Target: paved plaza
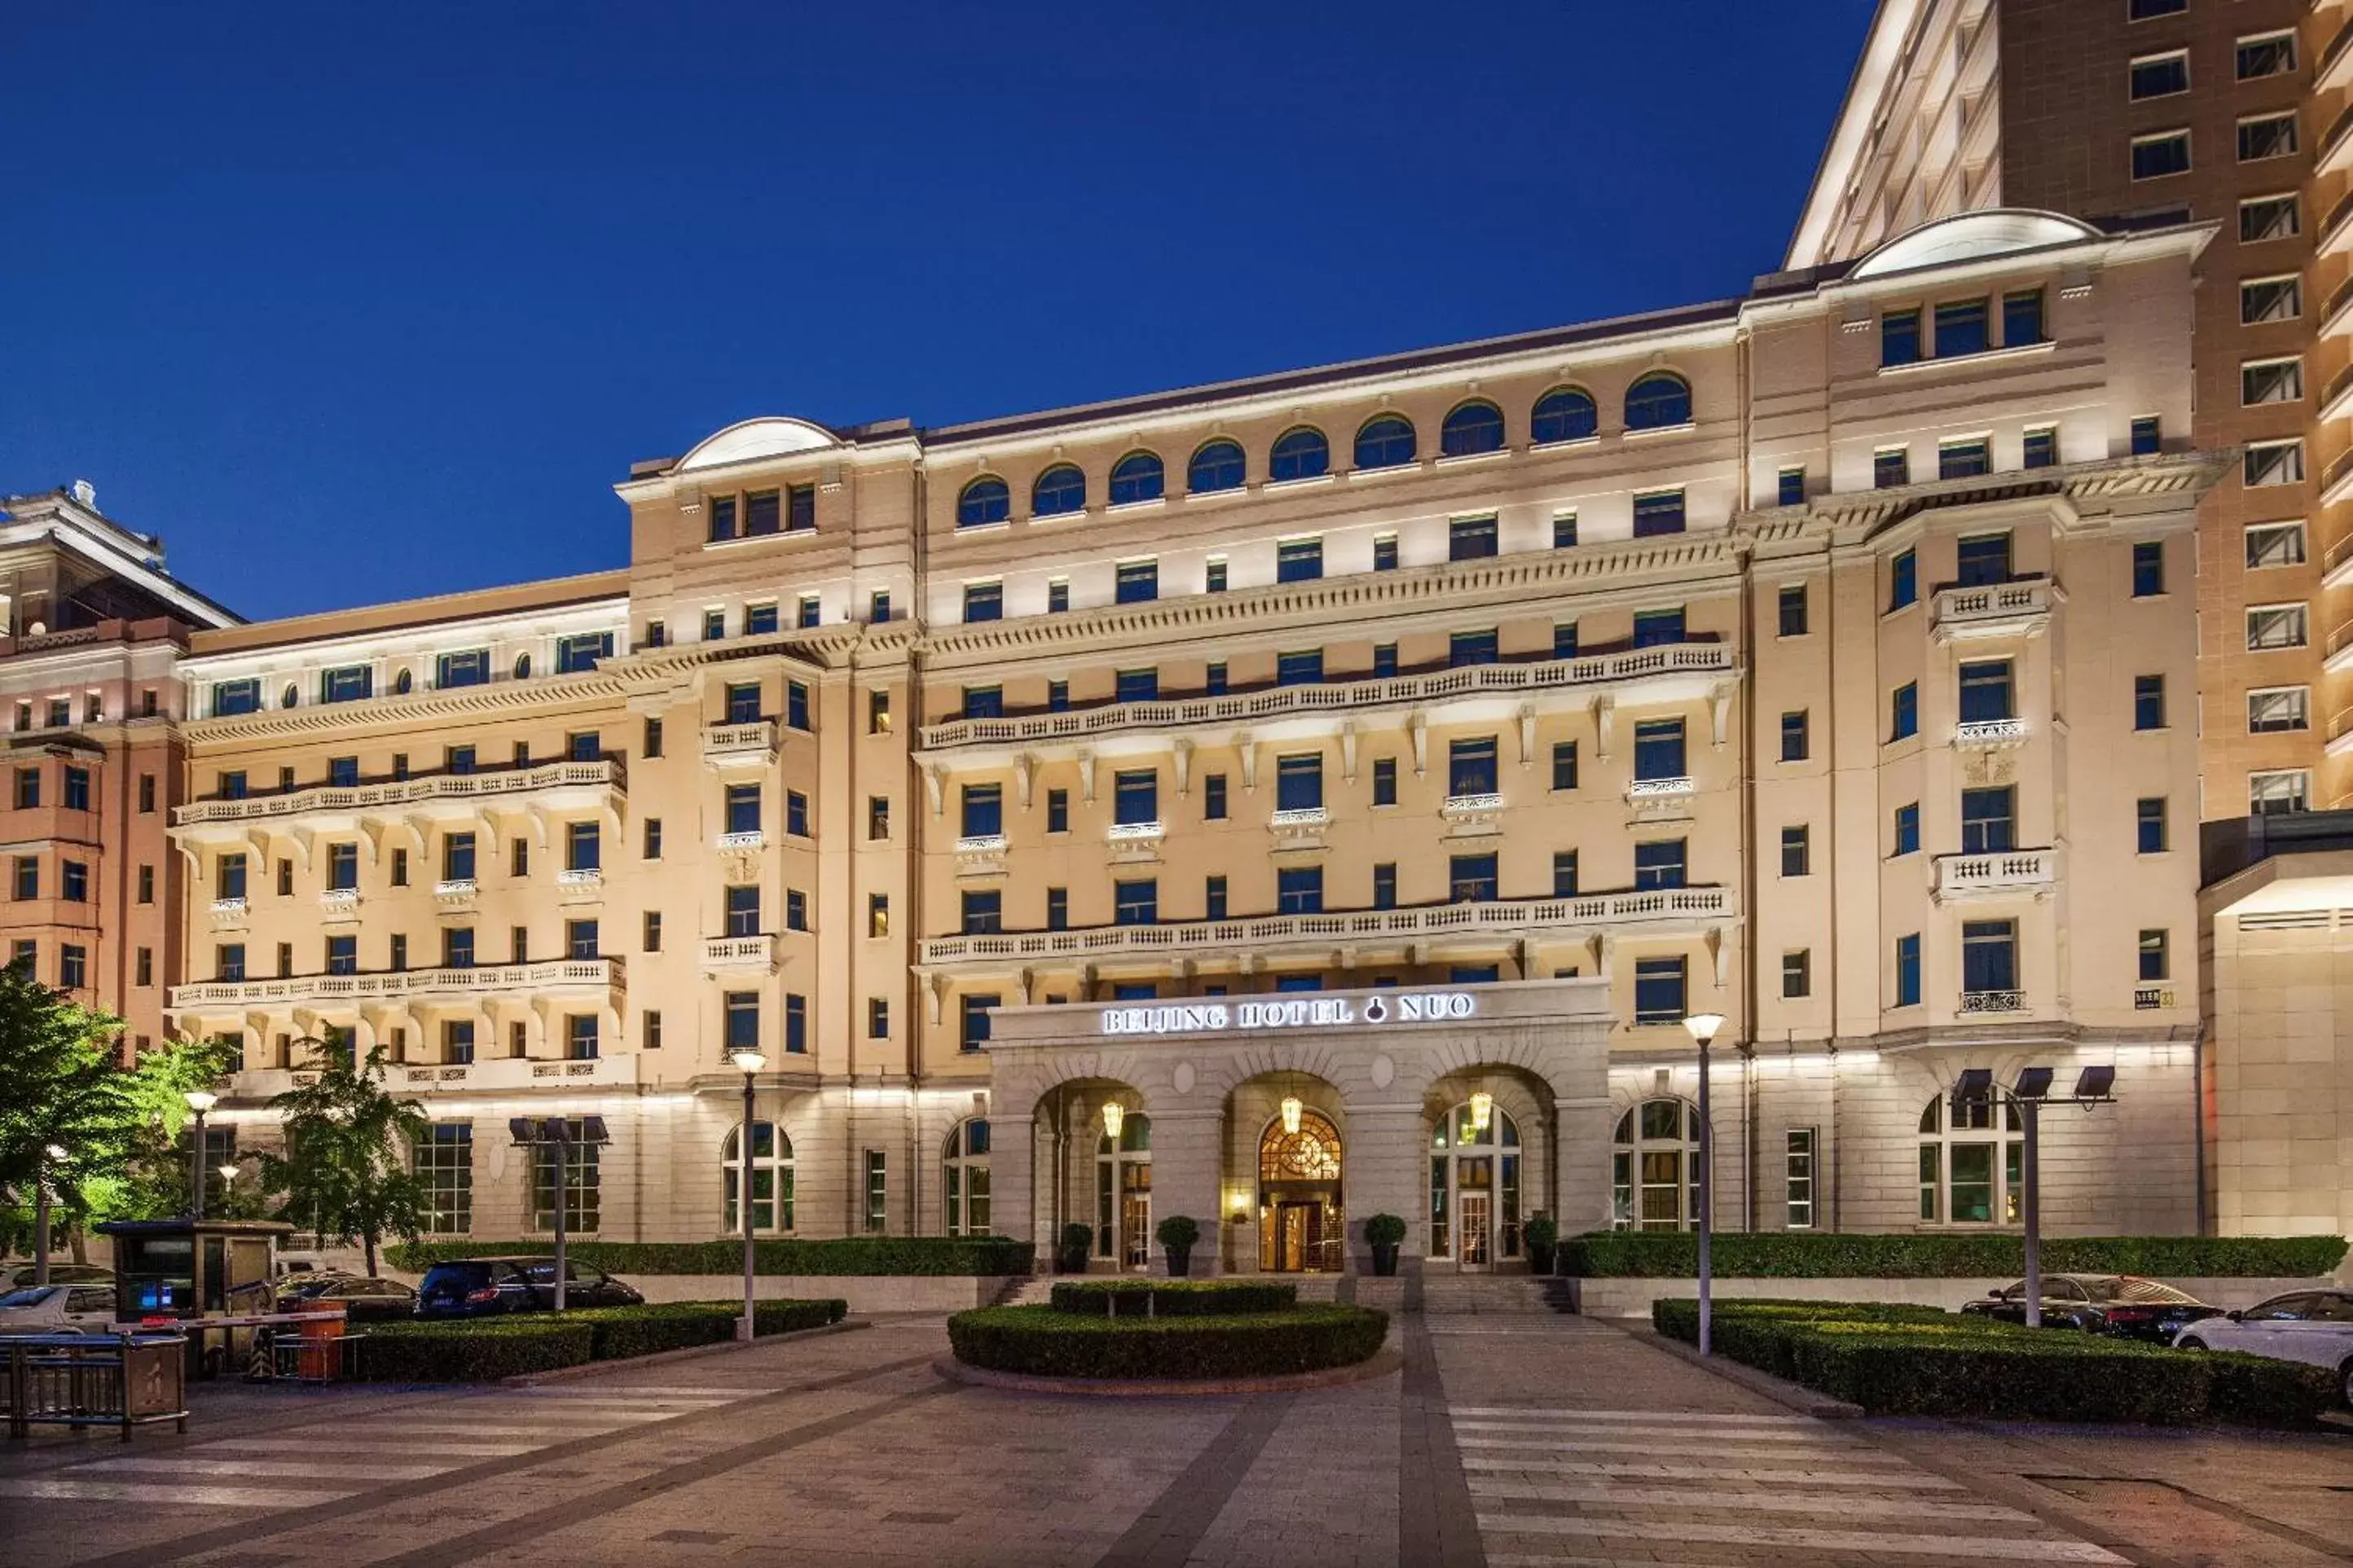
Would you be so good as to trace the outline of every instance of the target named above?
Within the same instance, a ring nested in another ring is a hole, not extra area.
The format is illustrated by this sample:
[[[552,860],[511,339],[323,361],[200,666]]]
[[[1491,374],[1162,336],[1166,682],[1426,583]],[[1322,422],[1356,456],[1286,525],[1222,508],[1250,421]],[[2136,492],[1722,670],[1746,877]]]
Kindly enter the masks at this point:
[[[0,1563],[8,1568],[266,1568],[322,1563],[405,1568],[477,1563],[566,1568],[654,1564],[1172,1567],[1191,1563],[1279,1568],[1565,1564],[1808,1565],[2034,1563],[2318,1565],[2353,1561],[2353,1438],[1813,1420],[1601,1321],[1548,1315],[1415,1313],[1396,1321],[1404,1372],[1341,1389],[1213,1399],[1139,1401],[1020,1395],[941,1380],[942,1320],[921,1318],[522,1388],[450,1391],[206,1389],[188,1436],[44,1436],[0,1452]]]

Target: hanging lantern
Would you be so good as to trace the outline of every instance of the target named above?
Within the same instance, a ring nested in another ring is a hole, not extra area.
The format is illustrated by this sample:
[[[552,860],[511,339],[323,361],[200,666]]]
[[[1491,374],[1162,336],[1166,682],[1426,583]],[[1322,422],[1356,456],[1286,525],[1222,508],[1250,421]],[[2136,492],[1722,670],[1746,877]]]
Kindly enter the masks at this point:
[[[1102,1119],[1106,1137],[1116,1144],[1121,1135],[1124,1123],[1124,1107],[1115,1100],[1106,1100],[1102,1109]]]
[[[1280,1105],[1282,1123],[1286,1135],[1296,1135],[1301,1129],[1303,1108],[1302,1100],[1294,1095],[1283,1097]]]
[[[1472,1094],[1470,1100],[1471,1124],[1474,1132],[1484,1133],[1492,1122],[1493,1101],[1492,1094],[1482,1090]]]

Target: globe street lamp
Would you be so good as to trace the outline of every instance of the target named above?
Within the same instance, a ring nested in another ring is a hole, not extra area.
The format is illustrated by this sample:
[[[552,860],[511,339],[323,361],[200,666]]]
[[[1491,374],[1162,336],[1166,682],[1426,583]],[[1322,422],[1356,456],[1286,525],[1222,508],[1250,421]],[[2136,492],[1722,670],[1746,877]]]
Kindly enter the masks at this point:
[[[1695,1215],[1698,1279],[1698,1349],[1703,1355],[1712,1353],[1712,1259],[1711,1249],[1713,1150],[1710,1089],[1710,1046],[1725,1021],[1721,1015],[1703,1014],[1686,1016],[1683,1022],[1697,1045],[1698,1056],[1696,1209]]]
[[[193,1115],[191,1174],[192,1187],[190,1214],[193,1220],[202,1220],[204,1215],[206,1175],[205,1160],[205,1129],[206,1114],[217,1104],[218,1095],[202,1089],[185,1091],[184,1100]]]
[[[743,1073],[743,1112],[739,1142],[739,1202],[743,1240],[744,1310],[738,1327],[738,1340],[749,1343],[755,1336],[754,1268],[754,1228],[753,1212],[753,1121],[754,1111],[754,1075],[765,1067],[765,1055],[754,1048],[739,1048],[729,1053],[732,1063]]]

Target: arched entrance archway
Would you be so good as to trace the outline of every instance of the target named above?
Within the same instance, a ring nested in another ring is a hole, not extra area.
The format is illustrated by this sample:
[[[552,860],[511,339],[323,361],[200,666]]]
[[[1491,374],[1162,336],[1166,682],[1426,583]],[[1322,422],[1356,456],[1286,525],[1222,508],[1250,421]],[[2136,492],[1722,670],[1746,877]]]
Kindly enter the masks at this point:
[[[1268,1272],[1338,1272],[1344,1267],[1345,1230],[1341,1182],[1341,1139],[1331,1120],[1292,1099],[1262,1131],[1258,1152],[1259,1267]]]
[[[1518,1122],[1490,1095],[1481,1091],[1440,1117],[1433,1131],[1430,1161],[1430,1255],[1434,1258],[1451,1258],[1462,1272],[1484,1271],[1522,1258],[1521,1237],[1524,1154]]]

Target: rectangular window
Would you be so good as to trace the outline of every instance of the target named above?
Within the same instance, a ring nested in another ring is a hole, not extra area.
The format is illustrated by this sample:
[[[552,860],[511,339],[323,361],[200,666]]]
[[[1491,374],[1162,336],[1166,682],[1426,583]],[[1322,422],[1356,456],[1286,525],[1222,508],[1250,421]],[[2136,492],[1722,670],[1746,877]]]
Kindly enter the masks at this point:
[[[2305,564],[2307,559],[2306,527],[2302,521],[2276,523],[2251,525],[2245,531],[2245,564],[2249,570]]]
[[[86,987],[88,981],[88,959],[86,946],[74,943],[61,943],[59,950],[59,984],[62,989],[75,990]]]
[[[1399,565],[1398,540],[1395,534],[1377,535],[1373,542],[1373,569],[1377,572],[1398,570]]]
[[[1393,642],[1374,645],[1372,672],[1374,679],[1388,679],[1397,676],[1398,668],[1398,645]]]
[[[1067,613],[1070,608],[1070,584],[1066,578],[1057,578],[1049,581],[1047,610],[1050,614]]]
[[[1050,835],[1069,832],[1069,792],[1065,789],[1052,789],[1047,793],[1047,812],[1046,831]]]
[[[1678,719],[1639,721],[1635,726],[1634,778],[1639,782],[1660,782],[1687,778],[1684,721]]]
[[[1779,757],[1783,763],[1807,760],[1809,752],[1809,716],[1806,710],[1786,712],[1781,716]]]
[[[1496,740],[1493,736],[1455,740],[1449,743],[1449,798],[1494,795],[1499,791]]]
[[[1553,546],[1556,549],[1574,548],[1578,542],[1577,514],[1574,512],[1556,513],[1553,521]]]
[[[786,690],[786,721],[787,728],[800,732],[810,732],[813,729],[811,715],[809,686],[800,680],[787,680]]]
[[[873,996],[868,998],[867,1008],[866,1038],[877,1040],[888,1039],[890,1036],[889,1003],[886,997]]]
[[[1204,879],[1204,919],[1208,921],[1222,921],[1228,917],[1228,901],[1229,892],[1227,877],[1214,874]]]
[[[566,956],[569,960],[581,961],[593,960],[598,956],[600,924],[596,919],[570,920],[565,921]]]
[[[787,993],[784,998],[784,1048],[787,1053],[805,1054],[807,1049],[807,997],[800,994]]]
[[[1204,821],[1225,821],[1229,815],[1229,798],[1226,774],[1219,773],[1204,775]]]
[[[1785,878],[1801,878],[1810,875],[1810,827],[1804,825],[1783,826],[1780,835],[1780,875]]]
[[[2136,58],[2130,61],[2128,68],[2128,98],[2135,101],[2187,92],[2189,89],[2189,69],[2187,50],[2178,50],[2164,54]]]
[[[2155,455],[2162,450],[2161,419],[2156,416],[2135,416],[2130,425],[2130,451],[2133,456]]]
[[[1812,1129],[1788,1129],[1785,1133],[1785,1228],[1795,1230],[1811,1229],[1815,1222],[1815,1164],[1816,1131]]]
[[[1372,879],[1372,906],[1381,910],[1395,908],[1397,900],[1397,866],[1393,861],[1374,864]]]
[[[1278,653],[1277,661],[1277,685],[1282,686],[1320,684],[1324,678],[1324,661],[1322,649]]]
[[[357,938],[353,935],[329,935],[324,942],[324,972],[330,975],[350,975],[357,973]]]
[[[1456,668],[1495,663],[1499,656],[1498,635],[1493,629],[1480,631],[1456,632],[1450,635],[1449,666]]]
[[[864,1229],[871,1234],[881,1234],[888,1229],[888,1195],[886,1154],[881,1150],[869,1150],[864,1152]]]
[[[1958,704],[1960,722],[1967,724],[1998,721],[2014,718],[2011,661],[2001,659],[1962,663],[1958,668]]]
[[[1578,895],[1579,877],[1578,851],[1572,849],[1555,852],[1553,858],[1552,896],[1556,899],[1574,898]]]
[[[2252,690],[2247,695],[2248,729],[2254,733],[2300,731],[2309,729],[2309,689],[2304,687]]]
[[[780,624],[777,605],[773,602],[746,605],[744,613],[744,631],[746,636],[769,636],[777,633]]]
[[[2010,532],[1964,537],[1957,546],[1957,583],[1962,586],[1998,585],[2010,580],[2012,574],[2012,543]]]
[[[1492,902],[1498,899],[1499,858],[1494,853],[1469,855],[1456,855],[1450,858],[1449,898],[1451,902]]]
[[[1633,538],[1644,538],[1677,534],[1684,531],[1686,524],[1684,491],[1680,489],[1635,495],[1633,502]]]
[[[1114,824],[1122,826],[1140,826],[1157,823],[1160,819],[1157,804],[1157,772],[1148,769],[1120,771],[1114,774]]]
[[[1899,447],[1879,449],[1874,452],[1873,475],[1874,488],[1883,489],[1901,487],[1909,484],[1908,448]]]
[[[1778,598],[1778,636],[1785,637],[1806,636],[1809,629],[1809,604],[1807,588],[1802,584],[1788,584],[1779,588]]]
[[[2137,731],[2166,729],[2165,686],[2163,675],[2146,675],[2134,678],[2134,727]]]
[[[1492,558],[1498,553],[1497,518],[1490,516],[1480,518],[1457,518],[1450,521],[1449,561]]]
[[[1781,968],[1781,994],[1784,999],[1801,999],[1810,994],[1810,950],[1794,950],[1783,953]]]
[[[995,934],[1003,931],[1002,892],[997,889],[965,889],[961,892],[961,931],[965,934]]]
[[[779,531],[781,510],[779,492],[772,489],[750,493],[744,497],[744,532],[747,537],[772,535]]]
[[[442,934],[442,968],[465,968],[473,966],[475,959],[475,931],[470,927],[444,928]]]
[[[427,1218],[423,1227],[428,1234],[465,1236],[471,1230],[472,1128],[469,1122],[436,1122],[411,1137],[412,1172],[425,1191]],[[471,1061],[471,1023],[468,1021],[464,1058],[450,1055],[445,1039],[445,1061]]]
[[[964,589],[963,619],[967,623],[995,621],[1003,618],[1003,584],[999,582],[966,584]]]
[[[1392,806],[1398,804],[1398,765],[1396,758],[1380,758],[1375,760],[1373,766],[1373,805]]]
[[[1000,997],[996,994],[966,994],[959,998],[959,1049],[969,1052],[980,1049],[990,1038],[990,1009],[999,1005]]]
[[[1918,583],[1916,555],[1915,552],[1907,549],[1891,559],[1890,565],[1890,586],[1888,608],[1891,612],[1917,603]]]
[[[330,757],[328,764],[326,782],[331,788],[355,788],[361,781],[357,757]]]
[[[2132,596],[2137,597],[2158,596],[2165,593],[2164,557],[2162,542],[2137,542],[2133,544],[2132,563]]]
[[[1962,931],[1963,989],[1966,994],[2010,993],[2019,990],[2018,980],[2015,921],[1964,921]]]
[[[1228,666],[1225,660],[1213,660],[1206,664],[1204,688],[1206,694],[1212,696],[1225,695],[1228,690]]]
[[[2031,469],[2052,467],[2057,463],[2057,434],[2054,427],[2042,426],[2025,430],[2022,439],[2022,460],[2024,468]]]
[[[802,531],[815,529],[816,487],[810,483],[787,487],[786,526],[787,531]]]
[[[2165,797],[2140,797],[2137,804],[2137,854],[2155,854],[2167,852],[2168,845],[2167,802]]]
[[[1683,956],[1639,958],[1636,964],[1635,998],[1635,1020],[1636,1024],[1675,1025],[1686,1017],[1686,961]]]
[[[641,949],[647,952],[658,952],[661,951],[662,927],[660,911],[648,910],[642,916]]]
[[[1893,742],[1916,735],[1918,727],[1917,697],[1916,683],[1907,682],[1894,689],[1891,695],[1891,717],[1889,741]]]
[[[39,896],[39,877],[40,862],[37,857],[21,855],[13,858],[12,897],[18,900],[37,900]]]
[[[2189,0],[2127,0],[2127,21],[2132,22],[2152,19],[2165,16],[2179,14],[2188,8]]]
[[[2239,205],[2239,238],[2243,245],[2295,237],[2300,234],[2300,205],[2296,194],[2286,194],[2242,199]],[[2283,317],[2269,317],[2264,319],[2286,319]]]
[[[756,722],[765,716],[761,683],[754,681],[729,682],[724,689],[724,721],[732,726]]]
[[[1318,580],[1324,575],[1323,542],[1318,538],[1280,542],[1278,545],[1276,581],[1282,583]]]
[[[1971,855],[2006,852],[2015,847],[2015,787],[2002,786],[1964,789],[1961,798],[1961,852]]]
[[[614,634],[608,631],[571,635],[560,637],[555,642],[555,669],[558,674],[585,672],[596,668],[601,660],[612,657],[615,644]]]
[[[574,822],[566,825],[565,833],[566,870],[582,871],[598,869],[601,865],[601,826],[594,822]]]
[[[2245,81],[2294,73],[2297,66],[2296,39],[2294,31],[2280,31],[2238,38],[2234,50],[2235,75],[2238,80]]]
[[[1315,810],[1324,806],[1323,758],[1321,752],[1279,756],[1277,769],[1277,810],[1282,811]]]
[[[662,855],[662,828],[661,818],[650,817],[644,822],[643,837],[643,858],[649,860],[659,860]]]
[[[2301,274],[2289,274],[2242,280],[2239,289],[2241,323],[2258,324],[2295,320],[2301,316]]]
[[[869,693],[869,733],[872,735],[885,735],[892,732],[893,725],[891,703],[891,693],[885,689],[871,689]]]
[[[1894,994],[1893,1006],[1901,1007],[1919,1005],[1922,995],[1921,939],[1916,932],[1897,937],[1894,943]]]
[[[326,888],[332,891],[354,891],[358,885],[358,851],[356,843],[339,843],[329,845]]]
[[[575,1234],[592,1233],[599,1228],[601,1213],[600,1182],[601,1145],[575,1143],[560,1146],[565,1152],[563,1188],[567,1227]],[[559,1145],[543,1143],[533,1148],[533,1228],[543,1233],[554,1229]]]
[[[328,668],[322,673],[320,689],[322,702],[332,703],[363,700],[372,695],[372,666],[358,665]]]
[[[1635,886],[1638,890],[1681,888],[1687,884],[1687,841],[1683,839],[1639,842],[1634,846]]]
[[[1557,742],[1551,748],[1551,788],[1556,791],[1578,789],[1578,747],[1576,742]]]
[[[1156,879],[1120,881],[1114,883],[1114,922],[1120,925],[1146,925],[1155,923],[1157,919]]]
[[[2041,289],[2006,293],[2002,299],[2004,347],[2020,347],[2041,343],[2046,340],[2042,295]]]
[[[2301,356],[2286,357],[2244,362],[2242,365],[2242,404],[2247,406],[2301,401],[2305,394]]]
[[[2130,142],[2129,168],[2132,181],[2143,181],[2187,173],[2190,167],[2190,140],[2189,130],[2180,129],[2136,137]]]
[[[723,609],[705,609],[702,625],[702,638],[708,642],[723,639],[725,628],[725,616]]]
[[[1938,449],[1938,478],[1946,480],[1982,476],[1991,472],[1990,445],[1989,437],[1974,437],[1963,440],[1940,442]]]
[[[2168,932],[2160,929],[2144,929],[2139,931],[2137,947],[2138,962],[2138,978],[2144,983],[2161,982],[2170,978]]]
[[[1002,688],[997,685],[967,686],[963,689],[962,716],[968,719],[1002,717],[1003,700]]]
[[[1114,602],[1120,604],[1152,602],[1157,599],[1157,561],[1120,563],[1116,567]]]
[[[809,929],[807,893],[802,889],[787,888],[785,891],[785,926],[787,931],[807,932]]]
[[[739,884],[726,887],[723,892],[723,917],[726,934],[732,938],[761,934],[762,889],[756,885]]]
[[[1229,584],[1229,563],[1222,557],[1213,557],[1205,563],[1205,592],[1212,594],[1221,594],[1227,591]]]
[[[154,903],[154,868],[151,865],[142,865],[138,868],[136,901],[143,906]]]
[[[69,859],[61,861],[61,897],[65,901],[80,903],[89,901],[89,868],[86,862]]]
[[[2247,489],[2302,483],[2306,476],[2305,449],[2301,437],[2280,440],[2249,442],[2242,450],[2242,483]]]
[[[2307,610],[2304,603],[2250,606],[2245,611],[2246,646],[2251,652],[2306,647],[2308,638]]]
[[[261,687],[258,678],[217,682],[212,689],[211,712],[214,717],[234,716],[259,712],[262,704]],[[30,728],[28,705],[20,705],[18,730]]]
[[[1158,693],[1157,668],[1119,670],[1115,676],[1114,701],[1122,703],[1157,700]]]
[[[1964,356],[1982,353],[1989,346],[1989,302],[1983,299],[1940,303],[1935,310],[1935,351],[1937,358]]]
[[[1056,931],[1067,929],[1069,921],[1069,900],[1067,888],[1050,887],[1046,889],[1046,930]]]
[[[1781,506],[1803,505],[1807,498],[1806,477],[1805,469],[1799,467],[1780,468],[1778,475],[1777,503]]]
[[[1921,358],[1921,330],[1920,312],[1915,309],[1884,311],[1881,317],[1882,366],[1895,366],[1916,363]]]
[[[1285,915],[1320,913],[1323,907],[1323,868],[1319,866],[1278,868],[1278,913]]]
[[[1687,638],[1685,614],[1682,606],[1670,609],[1637,612],[1633,617],[1632,646],[1639,648],[1682,643]]]
[[[759,997],[757,992],[727,992],[723,996],[723,1037],[727,1050],[756,1050],[760,1047]]]
[[[1893,815],[1892,857],[1900,857],[1915,853],[1919,850],[1920,818],[1918,803],[1908,803],[1896,807]]]
[[[451,689],[488,684],[491,678],[489,650],[484,647],[441,654],[437,657],[435,685],[437,689]]]

